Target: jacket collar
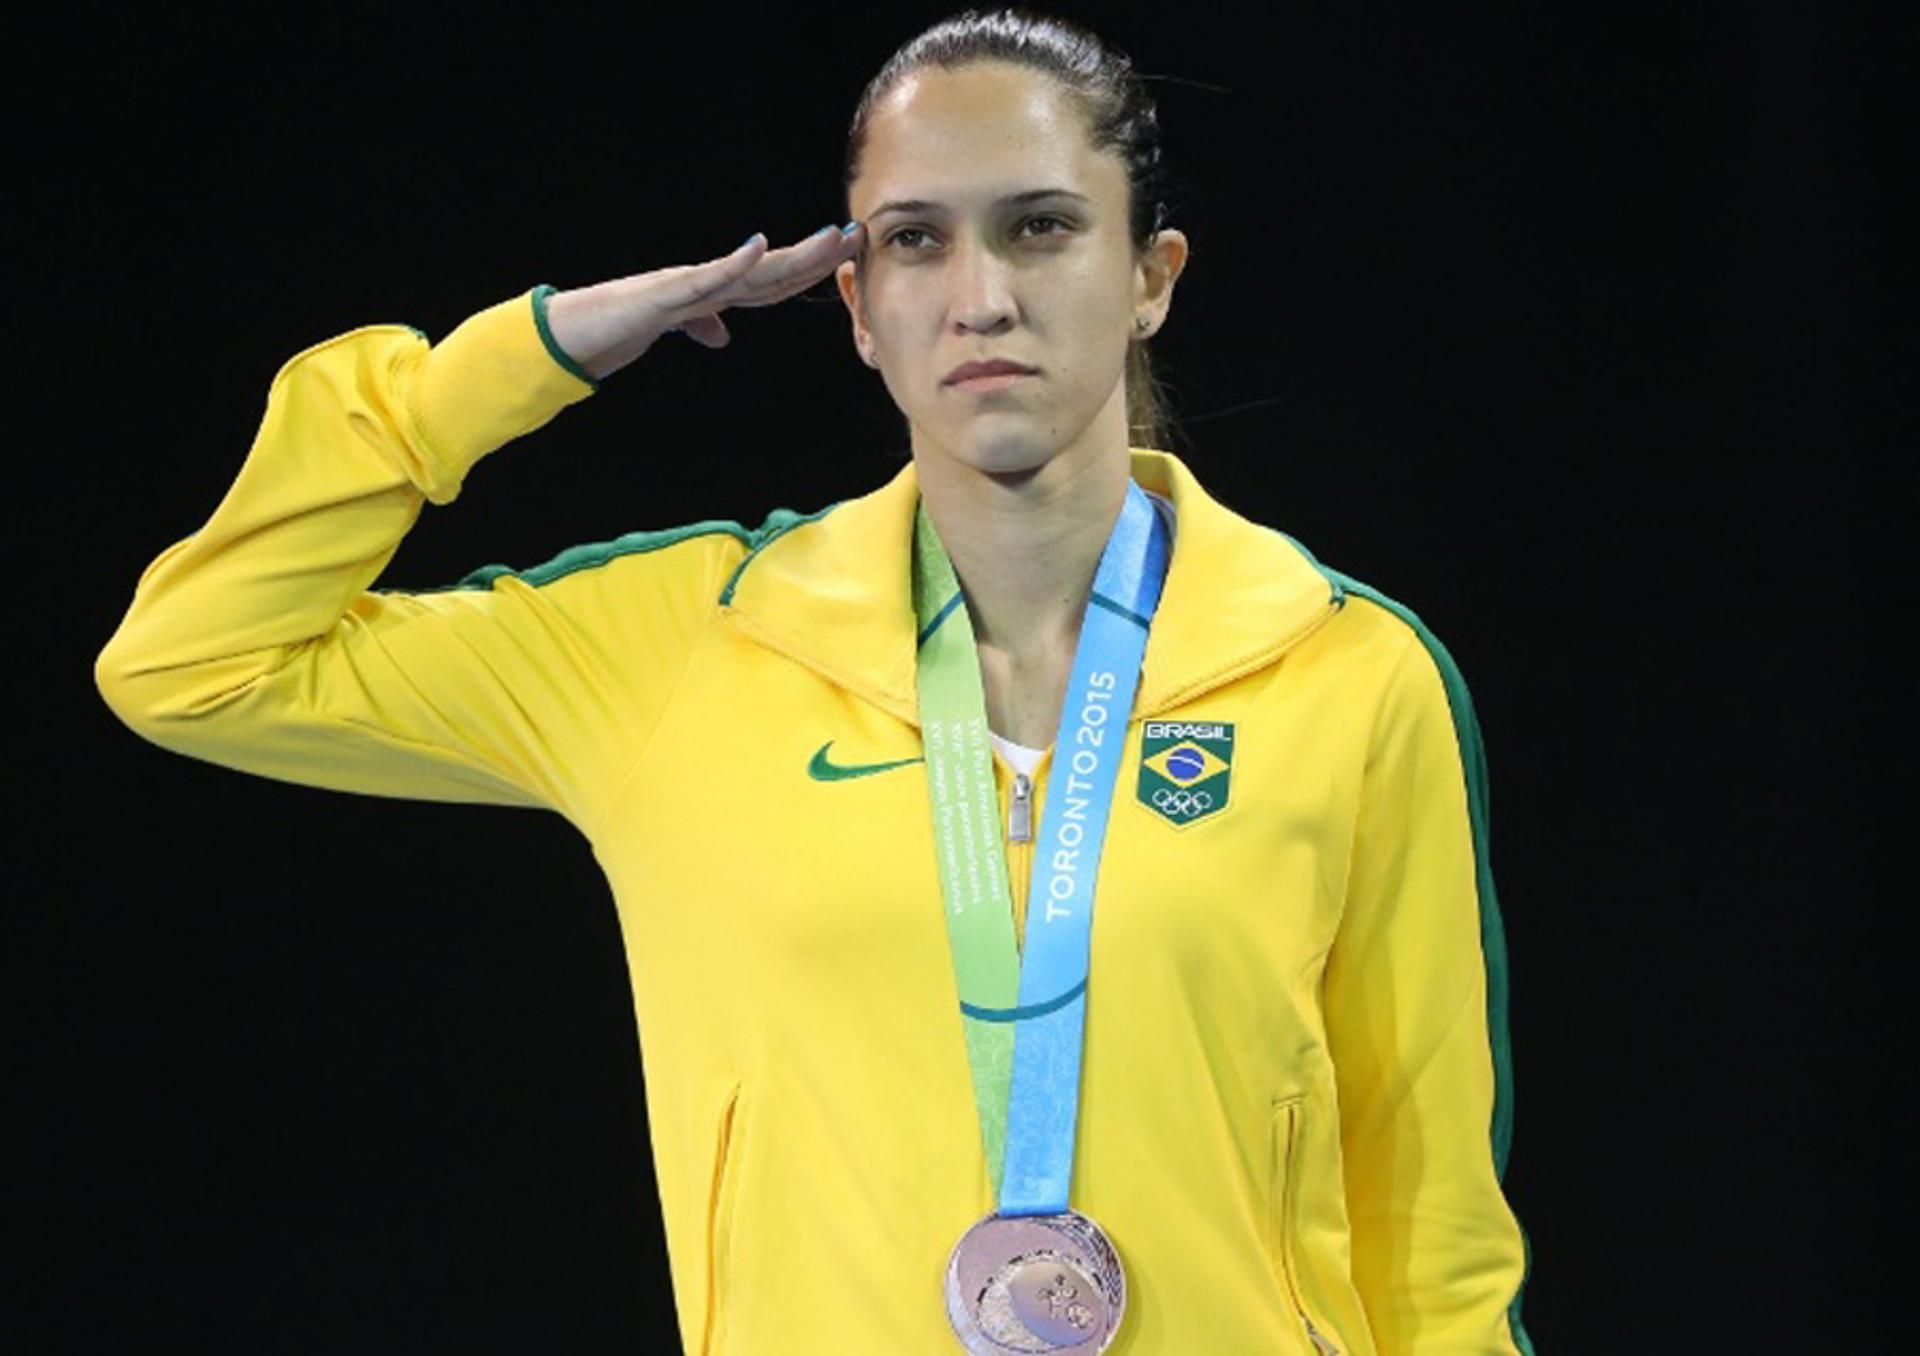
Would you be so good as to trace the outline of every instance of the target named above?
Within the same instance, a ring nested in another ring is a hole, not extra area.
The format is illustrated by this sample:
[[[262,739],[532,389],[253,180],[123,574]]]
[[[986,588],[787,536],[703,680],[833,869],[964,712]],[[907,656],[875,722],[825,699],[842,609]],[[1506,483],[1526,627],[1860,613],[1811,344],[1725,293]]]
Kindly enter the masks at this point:
[[[917,727],[916,626],[910,591],[911,541],[918,492],[915,466],[910,460],[885,486],[803,518],[790,515],[766,533],[730,578],[719,599],[721,616],[753,638]],[[1130,451],[1133,480],[1173,503],[1176,520],[1168,574],[1148,638],[1134,713],[1147,718],[1272,661],[1344,604],[1343,588],[1283,532],[1252,522],[1210,497],[1181,460],[1169,452],[1136,448]]]

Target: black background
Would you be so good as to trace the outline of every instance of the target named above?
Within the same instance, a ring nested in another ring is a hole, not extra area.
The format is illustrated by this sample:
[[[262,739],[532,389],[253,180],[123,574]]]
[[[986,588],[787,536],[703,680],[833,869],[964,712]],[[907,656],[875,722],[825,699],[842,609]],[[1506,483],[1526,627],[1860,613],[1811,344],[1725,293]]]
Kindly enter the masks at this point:
[[[1511,956],[1515,1139],[1505,1186],[1534,1250],[1523,1313],[1539,1352],[1853,1349],[1877,1329],[1894,1186],[1876,1089],[1907,1066],[1874,960],[1886,958],[1888,881],[1871,863],[1868,674],[1909,591],[1878,555],[1894,383],[1870,136],[1891,110],[1869,59],[1892,39],[1855,5],[1314,7],[1229,22],[1138,7],[1068,6],[1153,74],[1191,257],[1155,351],[1188,439],[1177,448],[1216,497],[1413,607],[1447,644],[1469,680],[1491,759],[1492,852]],[[846,216],[839,178],[846,123],[866,78],[944,6],[676,12],[559,6],[505,20],[306,8],[242,23],[183,14],[62,11],[58,42],[17,50],[11,217],[33,267],[13,282],[15,445],[14,675],[30,683],[8,923],[10,1116],[29,1141],[9,1162],[12,1351],[675,1350],[677,1342],[624,963],[609,889],[581,839],[558,815],[341,796],[170,757],[128,733],[99,699],[90,670],[151,558],[205,521],[238,470],[282,361],[357,324],[404,320],[438,339],[468,314],[545,281],[564,288],[724,253],[755,228],[781,245]],[[529,567],[574,544],[716,516],[746,522],[867,492],[897,469],[905,431],[828,282],[786,306],[728,313],[734,344],[715,353],[671,336],[592,399],[479,465],[454,506],[428,507],[379,585],[439,586],[486,562]]]

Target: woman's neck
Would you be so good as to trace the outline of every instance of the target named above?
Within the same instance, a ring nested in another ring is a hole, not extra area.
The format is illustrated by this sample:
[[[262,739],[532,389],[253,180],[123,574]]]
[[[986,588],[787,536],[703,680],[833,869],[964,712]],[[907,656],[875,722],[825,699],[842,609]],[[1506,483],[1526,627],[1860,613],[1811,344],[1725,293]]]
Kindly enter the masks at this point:
[[[1124,502],[1131,467],[1128,449],[1121,443],[1119,452],[1080,457],[1066,451],[1031,473],[1010,476],[986,473],[948,456],[922,456],[916,468],[920,492],[961,584],[979,649],[1022,668],[1071,663],[1087,601],[1104,548]]]

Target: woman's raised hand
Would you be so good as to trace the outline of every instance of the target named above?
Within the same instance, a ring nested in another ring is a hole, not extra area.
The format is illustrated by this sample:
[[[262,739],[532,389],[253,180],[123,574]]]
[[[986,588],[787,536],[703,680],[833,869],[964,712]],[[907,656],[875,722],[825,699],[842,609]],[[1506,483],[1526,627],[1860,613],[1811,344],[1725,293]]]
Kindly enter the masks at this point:
[[[560,348],[598,381],[643,355],[662,334],[678,329],[705,347],[722,348],[731,340],[720,313],[728,307],[766,307],[806,290],[858,252],[865,242],[865,224],[856,222],[850,234],[831,226],[788,247],[771,250],[760,232],[729,255],[698,264],[672,266],[549,295],[545,301],[549,331]]]

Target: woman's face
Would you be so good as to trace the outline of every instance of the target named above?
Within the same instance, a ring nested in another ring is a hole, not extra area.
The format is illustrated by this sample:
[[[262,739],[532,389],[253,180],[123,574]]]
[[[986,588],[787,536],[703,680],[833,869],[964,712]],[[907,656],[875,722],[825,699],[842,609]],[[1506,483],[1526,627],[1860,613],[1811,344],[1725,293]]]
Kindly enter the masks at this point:
[[[947,456],[987,472],[1029,472],[1064,454],[1077,458],[1123,457],[1128,441],[1123,377],[1127,347],[1139,316],[1157,329],[1186,256],[1185,236],[1166,229],[1146,258],[1137,262],[1128,235],[1125,168],[1117,154],[1092,150],[1083,120],[1049,77],[1002,62],[980,62],[952,71],[928,69],[911,76],[874,110],[860,172],[849,195],[851,215],[867,223],[863,258],[840,265],[835,278],[853,318],[856,342],[911,423],[914,457]],[[946,383],[947,373],[964,362],[1005,357],[1038,372],[998,391],[977,391]],[[1040,188],[1069,192],[1017,202],[1002,199]]]

